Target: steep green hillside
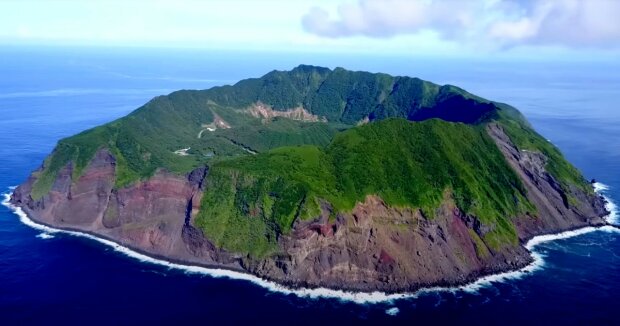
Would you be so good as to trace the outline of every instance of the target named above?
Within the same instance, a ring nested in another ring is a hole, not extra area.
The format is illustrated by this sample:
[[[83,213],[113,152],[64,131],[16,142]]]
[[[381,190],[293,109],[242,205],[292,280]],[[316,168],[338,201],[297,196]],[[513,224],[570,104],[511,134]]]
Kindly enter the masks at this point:
[[[315,146],[283,147],[258,155],[219,162],[212,165],[208,179],[208,188],[219,190],[207,192],[201,207],[209,207],[200,212],[197,223],[216,244],[232,250],[260,255],[275,247],[276,235],[288,232],[296,218],[313,218],[319,215],[321,202],[328,203],[333,209],[332,214],[350,211],[357,202],[364,201],[365,195],[379,195],[390,206],[421,208],[428,218],[432,219],[447,190],[462,210],[477,216],[487,225],[494,225],[494,231],[486,235],[490,243],[515,243],[516,233],[508,218],[536,209],[525,199],[525,189],[500,152],[482,127],[442,121],[435,119],[422,122],[410,122],[403,119],[390,119],[352,129],[337,135],[331,144],[323,149]]]

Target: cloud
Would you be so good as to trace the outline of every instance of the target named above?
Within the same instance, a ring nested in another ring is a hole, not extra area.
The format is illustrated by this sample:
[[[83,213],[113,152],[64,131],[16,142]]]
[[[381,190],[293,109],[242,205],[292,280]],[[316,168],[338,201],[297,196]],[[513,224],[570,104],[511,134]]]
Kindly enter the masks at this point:
[[[302,17],[302,26],[308,32],[327,38],[339,38],[357,36],[364,36],[374,38],[385,38],[406,34],[416,34],[426,31],[434,32],[443,39],[473,43],[490,43],[500,47],[528,44],[543,45],[560,45],[574,47],[588,46],[593,47],[620,47],[620,20],[616,17],[620,10],[620,0],[446,0],[360,0],[341,4],[333,16],[324,8],[314,7]]]
[[[355,3],[345,3],[338,7],[338,19],[332,19],[326,10],[316,7],[312,8],[302,19],[302,24],[307,31],[326,37],[345,37],[359,35],[374,37],[387,37],[405,33],[413,33],[428,28],[444,30],[457,29],[469,24],[472,20],[471,11],[472,3],[465,1],[450,0],[429,2],[400,0],[366,0]]]

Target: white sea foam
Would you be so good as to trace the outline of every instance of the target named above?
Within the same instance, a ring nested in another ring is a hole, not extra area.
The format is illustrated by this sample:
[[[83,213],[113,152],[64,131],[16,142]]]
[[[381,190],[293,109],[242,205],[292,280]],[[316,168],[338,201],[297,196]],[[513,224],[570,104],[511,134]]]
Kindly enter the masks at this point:
[[[455,287],[434,287],[424,288],[412,293],[403,293],[389,294],[382,292],[353,292],[321,288],[306,288],[294,289],[244,273],[222,269],[180,264],[154,258],[137,252],[112,241],[81,232],[57,229],[36,223],[27,216],[20,207],[16,207],[9,202],[10,194],[5,192],[2,204],[12,210],[19,218],[22,223],[47,234],[61,233],[88,238],[94,240],[111,247],[116,251],[125,255],[143,262],[164,266],[170,269],[181,270],[188,274],[197,274],[206,275],[216,278],[226,278],[249,281],[270,291],[288,295],[292,294],[301,297],[314,299],[319,298],[331,298],[363,304],[386,302],[391,302],[398,299],[413,298],[425,293],[438,292],[455,292],[459,291],[472,292],[477,292],[482,288],[501,282],[520,278],[544,267],[544,256],[535,250],[536,246],[546,242],[573,237],[596,231],[615,232],[620,231],[612,226],[594,227],[588,227],[556,234],[537,236],[528,241],[525,246],[531,253],[533,260],[530,264],[518,270],[495,274],[486,276],[466,285]],[[398,313],[398,308],[386,309],[386,313]],[[610,206],[611,215],[616,216],[615,206]],[[602,184],[595,188],[597,192],[601,192],[602,187],[607,187]],[[608,204],[612,202],[606,197]]]
[[[608,201],[606,205],[607,210],[611,212],[610,213],[606,218],[608,222],[612,224],[617,225],[619,224],[617,207],[615,203],[611,201]]]
[[[595,182],[593,185],[594,190],[599,193],[603,192],[609,189],[609,186],[599,182]]]
[[[399,312],[400,311],[399,308],[395,307],[393,307],[391,308],[386,310],[385,313],[391,316],[396,316]]]
[[[605,198],[606,202],[605,207],[610,213],[606,218],[607,222],[616,225],[620,223],[618,219],[618,212],[616,204],[607,195],[607,191],[611,188],[607,185],[596,181],[593,185],[595,192],[600,194]]]

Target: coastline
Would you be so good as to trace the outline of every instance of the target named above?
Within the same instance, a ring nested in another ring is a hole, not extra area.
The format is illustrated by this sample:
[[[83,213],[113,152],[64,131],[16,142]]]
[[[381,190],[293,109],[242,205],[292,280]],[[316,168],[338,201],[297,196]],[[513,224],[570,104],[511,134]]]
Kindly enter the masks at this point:
[[[156,257],[122,245],[112,240],[86,232],[67,229],[60,229],[34,221],[20,208],[9,202],[14,187],[9,187],[10,192],[3,194],[2,204],[18,216],[23,224],[42,232],[38,237],[45,239],[52,237],[57,232],[90,239],[111,247],[116,251],[124,255],[142,262],[163,266],[190,274],[196,274],[205,275],[216,278],[226,278],[247,281],[264,288],[271,292],[311,299],[330,298],[364,304],[388,303],[398,299],[414,298],[422,294],[432,292],[454,292],[458,291],[475,292],[494,283],[517,279],[544,267],[544,256],[535,251],[536,246],[551,241],[573,237],[596,231],[613,232],[619,232],[618,227],[610,225],[617,222],[618,213],[616,205],[603,193],[609,188],[602,183],[594,183],[595,191],[605,198],[605,205],[610,214],[605,218],[609,224],[595,227],[591,226],[582,227],[553,234],[540,235],[532,237],[523,245],[529,252],[531,259],[530,263],[520,268],[478,277],[474,276],[475,280],[466,282],[460,285],[423,287],[411,292],[395,293],[377,292],[357,292],[331,289],[327,288],[294,288],[255,276],[246,272],[214,266],[213,267],[205,266],[191,265],[181,261],[175,261],[165,257]]]

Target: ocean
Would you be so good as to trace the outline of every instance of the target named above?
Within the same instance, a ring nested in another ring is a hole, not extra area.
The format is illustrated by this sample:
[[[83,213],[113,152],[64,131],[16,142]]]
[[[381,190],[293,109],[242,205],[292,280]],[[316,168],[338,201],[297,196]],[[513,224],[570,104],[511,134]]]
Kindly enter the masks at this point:
[[[37,228],[5,206],[0,206],[0,324],[140,324],[144,323],[165,324],[191,322],[238,324],[293,323],[297,325],[314,324],[495,324],[620,324],[620,233],[611,228],[584,230],[535,240],[529,244],[537,262],[523,271],[487,278],[474,284],[456,289],[431,289],[403,296],[355,295],[330,291],[289,291],[255,279],[218,271],[183,267],[154,260],[113,245],[76,234]],[[443,84],[454,84],[483,97],[512,104],[523,112],[538,131],[552,142],[589,178],[595,178],[601,190],[612,202],[620,203],[620,111],[617,106],[620,84],[620,63],[547,61],[465,60],[413,57],[385,57],[314,54],[145,49],[0,47],[0,193],[7,194],[37,168],[59,139],[126,115],[153,97],[180,89],[203,89],[261,75],[273,69],[288,70],[301,63],[413,76]]]

